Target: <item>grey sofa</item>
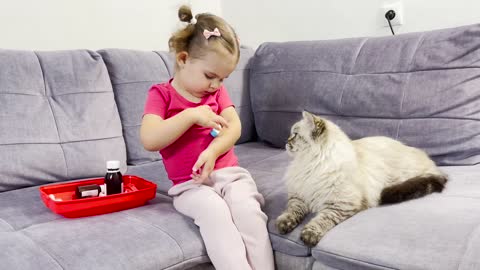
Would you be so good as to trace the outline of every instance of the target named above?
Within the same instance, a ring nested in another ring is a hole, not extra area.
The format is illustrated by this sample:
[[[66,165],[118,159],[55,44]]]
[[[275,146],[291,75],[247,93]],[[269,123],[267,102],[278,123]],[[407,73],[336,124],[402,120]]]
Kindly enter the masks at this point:
[[[241,164],[251,172],[266,200],[265,210],[270,219],[268,224],[278,269],[480,269],[480,170],[480,105],[480,24],[456,28],[386,37],[300,42],[264,43],[255,51],[242,48],[242,57],[237,68],[225,83],[242,121],[242,135],[235,149]],[[166,192],[170,186],[159,155],[145,151],[139,141],[139,127],[147,90],[153,84],[172,77],[172,62],[167,53],[111,49],[96,52],[84,50],[43,52],[0,50],[0,269],[212,269],[198,230],[191,220],[176,212]],[[287,202],[283,174],[289,160],[283,148],[291,124],[299,119],[304,109],[331,119],[343,128],[353,139],[373,135],[386,135],[427,151],[451,178],[443,193],[395,205],[370,209],[360,213],[335,227],[312,250],[301,243],[298,229],[287,235],[279,235],[273,223]],[[104,215],[70,219],[55,214],[45,207],[39,197],[38,186],[55,182],[104,176],[105,160],[121,159],[123,173],[137,175],[158,183],[158,195],[145,206]]]

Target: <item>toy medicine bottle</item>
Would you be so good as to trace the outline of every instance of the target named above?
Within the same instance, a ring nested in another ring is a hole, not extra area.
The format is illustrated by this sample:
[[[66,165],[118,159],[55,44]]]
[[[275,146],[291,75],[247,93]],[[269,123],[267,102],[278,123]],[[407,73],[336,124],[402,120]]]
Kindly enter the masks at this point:
[[[105,176],[106,194],[109,195],[123,193],[123,180],[122,175],[120,171],[120,162],[116,160],[111,160],[113,161],[107,161],[107,172]]]

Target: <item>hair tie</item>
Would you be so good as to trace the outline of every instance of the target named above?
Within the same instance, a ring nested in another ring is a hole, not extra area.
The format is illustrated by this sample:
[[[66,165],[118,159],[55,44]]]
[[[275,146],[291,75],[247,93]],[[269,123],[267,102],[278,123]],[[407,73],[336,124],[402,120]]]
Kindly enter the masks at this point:
[[[193,25],[197,23],[197,19],[194,17],[190,20],[190,24],[194,24]]]

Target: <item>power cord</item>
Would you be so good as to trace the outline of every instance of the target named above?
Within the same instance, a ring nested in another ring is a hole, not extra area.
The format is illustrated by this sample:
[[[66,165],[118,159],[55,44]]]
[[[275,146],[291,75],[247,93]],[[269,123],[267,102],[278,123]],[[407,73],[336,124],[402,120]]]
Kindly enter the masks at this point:
[[[385,17],[387,20],[393,36],[394,35],[395,35],[394,31],[391,24],[391,20],[393,20],[394,19],[396,15],[394,10],[390,10],[385,13]]]

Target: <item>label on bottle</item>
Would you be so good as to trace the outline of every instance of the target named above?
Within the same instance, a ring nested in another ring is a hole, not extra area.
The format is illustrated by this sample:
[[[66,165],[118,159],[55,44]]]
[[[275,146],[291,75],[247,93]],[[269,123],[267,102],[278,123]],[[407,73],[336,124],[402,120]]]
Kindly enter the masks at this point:
[[[93,190],[89,190],[83,191],[81,193],[82,198],[85,197],[95,197],[99,195],[97,189]]]

